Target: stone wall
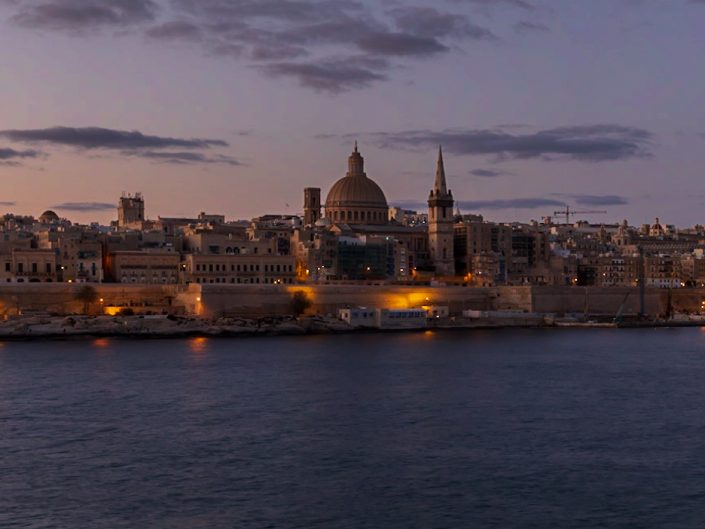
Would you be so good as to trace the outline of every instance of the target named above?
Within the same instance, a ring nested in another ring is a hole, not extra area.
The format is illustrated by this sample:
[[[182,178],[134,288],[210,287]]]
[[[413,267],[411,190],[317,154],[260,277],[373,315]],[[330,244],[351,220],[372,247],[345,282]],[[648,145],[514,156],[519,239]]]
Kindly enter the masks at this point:
[[[408,308],[426,305],[448,306],[452,314],[459,314],[464,310],[512,310],[562,315],[574,313],[607,316],[615,316],[623,303],[625,317],[639,313],[639,290],[635,288],[607,287],[510,287],[478,288],[454,286],[342,285],[163,285],[94,284],[99,301],[91,304],[89,312],[100,313],[106,307],[132,307],[137,312],[147,311],[191,314],[209,317],[224,315],[251,317],[291,314],[291,301],[294,291],[304,291],[313,303],[309,313],[336,314],[339,308],[362,306],[373,308]],[[75,299],[76,293],[84,285],[60,283],[23,284],[11,283],[0,286],[0,316],[37,311],[66,314],[83,312],[84,304]],[[705,299],[705,289],[647,289],[645,298],[647,314],[651,316],[664,316],[670,304],[674,312],[697,313],[702,312]]]
[[[198,291],[187,286],[171,285],[133,285],[111,284],[90,284],[96,290],[96,301],[88,306],[89,313],[102,313],[105,307],[131,307],[137,312],[151,311],[156,312],[186,312],[188,300],[198,295]],[[0,315],[14,315],[18,313],[45,312],[60,314],[73,314],[82,313],[85,308],[84,303],[76,299],[76,294],[86,284],[50,283],[10,283],[0,286]]]

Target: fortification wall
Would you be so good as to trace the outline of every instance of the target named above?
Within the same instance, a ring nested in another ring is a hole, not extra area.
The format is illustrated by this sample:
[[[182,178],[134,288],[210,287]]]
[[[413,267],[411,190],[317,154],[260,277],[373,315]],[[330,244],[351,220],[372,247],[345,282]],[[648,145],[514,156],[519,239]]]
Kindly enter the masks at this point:
[[[530,311],[532,298],[530,287],[471,288],[467,287],[448,286],[350,285],[310,285],[290,286],[268,285],[201,285],[201,300],[198,312],[206,317],[220,314],[246,316],[291,314],[290,302],[293,292],[304,291],[313,304],[309,312],[323,314],[335,314],[340,308],[361,306],[375,308],[408,308],[429,305],[448,306],[451,312],[459,313],[467,309],[486,310],[509,309]]]
[[[132,307],[138,310],[146,310],[176,312],[185,312],[187,302],[198,295],[199,290],[184,285],[134,285],[112,284],[90,284],[96,290],[96,301],[88,306],[90,313],[101,313],[104,307],[112,306],[123,307]],[[23,284],[9,283],[0,285],[0,314],[10,315],[35,311],[43,311],[59,314],[67,314],[82,313],[86,307],[82,301],[76,299],[76,294],[86,284],[50,283],[29,283]]]
[[[638,288],[560,287],[511,287],[477,288],[454,286],[344,285],[145,285],[93,284],[99,301],[91,304],[90,312],[99,313],[107,306],[132,307],[139,311],[183,313],[210,317],[224,315],[251,317],[291,314],[291,299],[294,292],[303,290],[313,303],[309,313],[335,314],[339,308],[360,306],[385,308],[407,308],[428,305],[448,306],[451,313],[458,314],[467,309],[482,310],[511,310],[557,314],[582,313],[607,316],[616,314],[623,303],[625,316],[639,313],[639,292]],[[84,284],[12,284],[0,285],[0,315],[20,312],[43,311],[60,314],[81,313],[85,305],[75,297]],[[664,316],[671,305],[673,312],[698,313],[704,310],[705,289],[646,289],[646,313],[651,316]]]

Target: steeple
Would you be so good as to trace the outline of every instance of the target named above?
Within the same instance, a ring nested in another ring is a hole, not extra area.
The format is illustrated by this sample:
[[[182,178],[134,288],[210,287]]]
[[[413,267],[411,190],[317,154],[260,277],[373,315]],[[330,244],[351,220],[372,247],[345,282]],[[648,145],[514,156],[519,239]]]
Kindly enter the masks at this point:
[[[358,144],[356,139],[354,146],[354,149],[348,160],[348,172],[346,176],[353,177],[366,176],[364,170],[364,160],[358,150]]]
[[[437,166],[435,181],[428,200],[429,212],[428,232],[429,236],[429,252],[437,276],[451,276],[455,273],[454,250],[454,217],[453,212],[454,200],[451,192],[447,187],[442,151],[443,147],[439,146]]]
[[[447,194],[447,187],[445,175],[444,164],[443,160],[442,147],[439,145],[438,157],[434,191],[436,194],[445,195]]]

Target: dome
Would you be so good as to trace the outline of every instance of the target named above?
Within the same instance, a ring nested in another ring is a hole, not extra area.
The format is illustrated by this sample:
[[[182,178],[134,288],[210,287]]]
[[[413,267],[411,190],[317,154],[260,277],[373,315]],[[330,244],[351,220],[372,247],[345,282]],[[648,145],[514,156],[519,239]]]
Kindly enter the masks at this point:
[[[58,222],[60,219],[58,215],[55,212],[51,210],[47,210],[39,217],[39,221],[42,223],[47,224],[54,222]]]
[[[338,180],[329,191],[325,204],[326,216],[333,222],[342,222],[360,224],[388,224],[388,207],[385,195],[379,186],[367,176],[364,170],[364,160],[358,151],[356,142],[355,148],[348,160],[348,171],[345,177]]]
[[[346,176],[337,181],[332,187],[328,194],[325,205],[328,207],[379,207],[388,208],[385,195],[379,186],[372,180],[364,176],[355,176],[357,177]]]

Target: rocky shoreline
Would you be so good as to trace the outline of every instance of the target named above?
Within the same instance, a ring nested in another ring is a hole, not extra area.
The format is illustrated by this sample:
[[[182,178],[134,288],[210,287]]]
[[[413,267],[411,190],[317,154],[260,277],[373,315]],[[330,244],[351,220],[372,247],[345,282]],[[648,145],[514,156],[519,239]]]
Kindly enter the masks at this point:
[[[646,321],[617,323],[577,322],[548,322],[540,320],[514,319],[460,320],[434,321],[426,328],[407,328],[385,329],[356,328],[332,316],[307,316],[299,318],[284,316],[255,319],[237,318],[221,318],[213,320],[183,316],[72,316],[24,316],[0,321],[0,341],[45,339],[100,338],[115,337],[145,339],[160,339],[198,337],[228,337],[283,336],[385,332],[418,332],[428,330],[497,329],[516,328],[625,328],[703,326],[703,322],[669,321]]]
[[[161,316],[75,316],[55,317],[28,316],[9,319],[0,323],[0,340],[25,339],[57,339],[81,337],[173,338],[204,336],[208,337],[225,336],[288,335],[321,334],[350,332],[355,329],[339,319],[323,317],[298,318],[290,317],[262,318],[257,320],[238,318],[222,318],[215,320],[210,320],[193,317]]]

